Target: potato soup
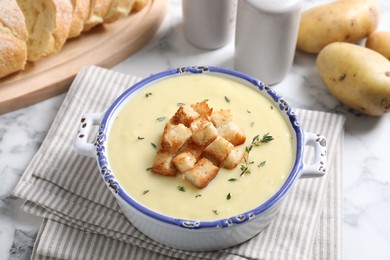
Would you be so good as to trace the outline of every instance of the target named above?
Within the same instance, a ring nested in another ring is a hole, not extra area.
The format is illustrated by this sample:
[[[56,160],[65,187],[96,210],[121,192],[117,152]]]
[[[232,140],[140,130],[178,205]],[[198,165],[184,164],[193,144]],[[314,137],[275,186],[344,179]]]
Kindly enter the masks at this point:
[[[295,143],[289,124],[275,105],[253,88],[224,76],[219,76],[204,74],[190,74],[177,77],[165,78],[135,92],[128,101],[116,115],[109,133],[107,149],[109,165],[121,186],[134,200],[148,208],[157,212],[171,217],[192,220],[213,220],[231,217],[254,209],[271,197],[283,185],[289,174],[295,158]],[[221,168],[215,178],[203,189],[197,188],[179,174],[175,177],[158,175],[150,171],[160,144],[164,126],[182,104],[191,104],[207,100],[209,105],[215,110],[224,109],[230,109],[234,118],[234,122],[244,130],[246,137],[246,143],[236,147],[245,151],[246,147],[250,147],[253,138],[258,135],[260,139],[267,134],[273,137],[273,141],[252,147],[247,161],[243,160],[236,168],[229,170]]]

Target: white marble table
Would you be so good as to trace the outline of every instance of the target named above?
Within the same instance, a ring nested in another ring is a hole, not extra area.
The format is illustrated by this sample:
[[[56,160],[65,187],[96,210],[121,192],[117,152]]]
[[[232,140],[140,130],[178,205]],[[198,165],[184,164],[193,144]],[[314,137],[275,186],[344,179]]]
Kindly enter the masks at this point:
[[[275,90],[285,97],[294,107],[339,113],[346,116],[344,155],[343,188],[343,238],[342,243],[343,259],[390,259],[390,153],[388,149],[390,145],[390,114],[379,117],[358,116],[342,105],[329,94],[320,78],[315,66],[315,56],[297,52],[294,60],[294,64],[285,80],[274,86]],[[35,153],[40,146],[65,95],[63,94],[29,107],[0,116],[0,259],[28,259],[41,219],[22,212],[19,208],[22,201],[10,195],[12,190]],[[223,48],[212,51],[200,50],[188,44],[183,36],[182,27],[181,4],[180,0],[171,0],[171,7],[167,16],[154,39],[141,50],[113,68],[114,70],[142,77],[170,68],[189,65],[209,65],[233,68],[234,50],[233,42]],[[379,29],[390,30],[390,0],[378,0],[382,10],[382,17]],[[321,3],[328,2],[327,0],[306,0],[305,8]]]

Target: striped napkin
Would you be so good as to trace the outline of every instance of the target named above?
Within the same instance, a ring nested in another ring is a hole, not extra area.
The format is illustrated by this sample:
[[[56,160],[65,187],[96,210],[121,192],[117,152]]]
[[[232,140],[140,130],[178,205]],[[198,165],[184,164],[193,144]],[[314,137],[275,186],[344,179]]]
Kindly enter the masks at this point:
[[[115,98],[127,88],[132,86],[140,78],[92,66],[81,70],[74,81],[41,147],[25,171],[13,194],[25,200],[22,210],[44,218],[32,254],[32,259],[173,259],[341,259],[341,189],[343,129],[344,117],[330,113],[302,110],[296,110],[305,131],[319,133],[328,137],[328,173],[322,178],[298,180],[284,202],[278,215],[265,230],[250,240],[240,245],[215,252],[193,252],[169,248],[150,239],[138,231],[123,215],[114,198],[101,179],[95,159],[84,157],[76,154],[73,149],[73,143],[82,115],[88,112],[104,112]]]

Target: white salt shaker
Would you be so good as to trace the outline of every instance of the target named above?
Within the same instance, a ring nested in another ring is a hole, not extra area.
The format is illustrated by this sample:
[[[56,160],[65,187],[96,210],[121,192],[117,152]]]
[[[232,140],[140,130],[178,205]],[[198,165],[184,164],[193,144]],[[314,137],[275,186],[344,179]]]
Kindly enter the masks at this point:
[[[237,8],[237,0],[182,0],[183,21],[184,35],[188,42],[197,47],[204,49],[216,49],[225,46],[229,41],[233,39],[234,33],[236,12]]]
[[[304,0],[240,0],[238,4],[235,43],[235,60],[234,65],[236,70],[243,72],[257,78],[268,85],[272,85],[278,83],[284,79],[292,65],[296,46],[300,16]]]

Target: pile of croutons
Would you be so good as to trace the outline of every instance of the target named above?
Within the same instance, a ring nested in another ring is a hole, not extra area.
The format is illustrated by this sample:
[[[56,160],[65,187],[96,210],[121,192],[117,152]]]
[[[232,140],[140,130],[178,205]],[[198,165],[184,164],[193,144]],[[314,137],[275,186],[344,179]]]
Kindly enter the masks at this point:
[[[226,109],[215,111],[209,106],[206,100],[195,104],[181,106],[165,126],[161,142],[161,146],[157,152],[155,160],[152,168],[152,172],[166,176],[175,176],[178,174],[184,174],[184,178],[193,183],[197,188],[205,188],[217,174],[220,168],[233,169],[241,162],[245,153],[235,146],[245,143],[246,137],[243,130],[233,121],[233,116],[230,110]]]

